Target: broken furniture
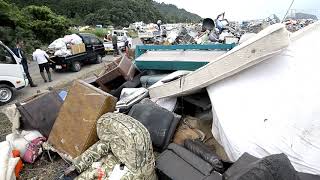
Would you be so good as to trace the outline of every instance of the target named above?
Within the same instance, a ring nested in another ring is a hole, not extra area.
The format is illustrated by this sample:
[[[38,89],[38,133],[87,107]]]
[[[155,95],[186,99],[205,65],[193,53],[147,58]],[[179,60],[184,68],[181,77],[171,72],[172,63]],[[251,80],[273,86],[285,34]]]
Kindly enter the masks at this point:
[[[149,99],[144,99],[139,103],[133,106],[130,111],[128,115],[134,118],[143,124],[148,130],[150,134],[153,145],[156,151],[162,152],[169,144],[173,137],[177,126],[180,120],[181,116],[175,114],[159,106],[153,102]]]
[[[73,84],[70,89],[67,97],[63,105],[60,110],[59,114],[50,134],[48,142],[56,149],[61,152],[69,155],[74,158],[82,154],[88,148],[93,144],[98,141],[96,130],[96,123],[98,119],[102,115],[108,112],[112,112],[115,110],[115,106],[117,99],[112,96],[111,95],[80,80],[76,80]]]
[[[136,56],[135,63],[137,67],[141,70],[195,70],[205,65],[223,54],[228,50],[232,49],[236,45],[232,44],[213,44],[211,45],[173,45],[169,46],[149,45],[138,45],[136,48]]]
[[[182,146],[173,143],[168,146],[168,149],[161,153],[156,162],[156,166],[159,171],[160,177],[159,175],[159,180],[166,180],[170,179],[179,180],[222,180],[222,175],[214,171],[214,168],[207,162],[195,154],[188,150]]]
[[[61,107],[63,103],[63,99],[59,95],[59,93],[55,91],[33,96],[19,103],[15,103],[21,115],[20,124],[20,129],[25,130],[38,130],[41,134],[47,138],[49,135],[58,115]]]
[[[122,90],[122,89],[127,88],[134,88],[138,87],[141,83],[140,81],[140,77],[146,74],[146,72],[144,71],[138,74],[131,80],[125,82],[117,88],[113,90],[110,91],[110,94],[118,98],[119,100]]]
[[[110,92],[113,88],[117,88],[126,81],[132,80],[135,74],[136,70],[135,66],[133,64],[130,59],[129,60],[126,56],[122,56],[110,63],[105,65],[105,70],[102,71],[96,80],[96,82],[100,87],[103,91]],[[117,84],[113,86],[112,82]]]
[[[120,164],[123,164],[128,170],[122,177],[120,176],[116,179],[132,179],[155,180],[157,179],[155,172],[155,162],[151,140],[148,130],[139,122],[132,117],[119,113],[107,113],[98,120],[97,127],[97,133],[100,140],[81,155],[75,159],[74,164],[76,170],[81,174],[75,179],[80,180],[94,180],[98,178],[99,173],[103,173],[108,180]],[[100,166],[96,167],[97,162]]]
[[[116,104],[116,109],[120,111],[120,112],[129,111],[132,106],[148,96],[148,90],[144,88],[124,88],[122,91],[119,101]]]
[[[282,24],[277,24],[270,26],[262,31],[254,37],[231,50],[218,58],[212,58],[211,62],[205,66],[189,74],[178,79],[153,88],[149,88],[149,93],[151,98],[160,98],[172,96],[180,96],[190,94],[208,86],[218,81],[235,74],[247,68],[263,61],[280,52],[289,45],[289,33]]]

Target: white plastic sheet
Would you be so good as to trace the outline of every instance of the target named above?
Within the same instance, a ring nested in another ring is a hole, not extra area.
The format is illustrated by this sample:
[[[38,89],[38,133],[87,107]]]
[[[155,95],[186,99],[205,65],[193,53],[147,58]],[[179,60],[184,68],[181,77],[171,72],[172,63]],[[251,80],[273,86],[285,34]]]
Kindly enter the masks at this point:
[[[13,158],[12,153],[12,148],[9,142],[5,141],[4,142],[0,142],[0,180],[14,180],[16,179],[15,172],[15,167],[18,162],[21,159],[19,158]]]
[[[60,39],[57,39],[51,43],[48,47],[48,49],[56,51],[59,50],[67,50],[67,48],[63,38],[58,38]]]
[[[320,61],[319,57],[320,27],[318,22],[314,30],[306,32],[300,38],[296,40],[281,54],[274,57],[231,77],[213,84],[207,88],[212,104],[214,117],[212,131],[214,136],[225,149],[230,159],[234,161],[238,159],[245,151],[257,157],[262,157],[278,153],[285,153],[289,158],[297,171],[315,174],[320,174],[320,85]]]

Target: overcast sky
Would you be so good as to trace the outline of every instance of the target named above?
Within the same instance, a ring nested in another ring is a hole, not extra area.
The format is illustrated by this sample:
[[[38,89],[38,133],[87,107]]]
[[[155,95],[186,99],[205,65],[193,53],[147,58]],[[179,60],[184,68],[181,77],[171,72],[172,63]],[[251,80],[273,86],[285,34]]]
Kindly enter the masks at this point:
[[[265,18],[272,14],[277,14],[280,19],[282,19],[286,11],[291,4],[292,0],[157,0],[155,1],[174,4],[180,8],[183,8],[189,11],[197,14],[204,18],[208,17],[215,18],[218,14],[222,12],[226,12],[226,18],[230,20],[237,20],[235,21],[254,19],[261,18]],[[320,16],[320,0],[295,0],[292,8],[297,9],[308,9],[308,11],[316,15]]]

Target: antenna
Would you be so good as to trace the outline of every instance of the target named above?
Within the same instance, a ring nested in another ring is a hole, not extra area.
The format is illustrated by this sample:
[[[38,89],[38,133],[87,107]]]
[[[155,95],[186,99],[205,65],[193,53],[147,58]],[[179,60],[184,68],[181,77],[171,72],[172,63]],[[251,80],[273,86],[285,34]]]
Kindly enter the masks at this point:
[[[283,18],[282,22],[284,22],[284,21],[286,18],[295,0],[292,0],[292,1],[284,17]]]

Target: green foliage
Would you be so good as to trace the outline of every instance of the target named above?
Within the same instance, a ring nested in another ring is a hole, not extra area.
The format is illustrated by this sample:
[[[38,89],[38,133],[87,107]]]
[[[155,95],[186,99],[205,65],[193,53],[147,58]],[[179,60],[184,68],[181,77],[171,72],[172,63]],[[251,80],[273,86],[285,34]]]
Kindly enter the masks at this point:
[[[20,0],[11,0],[22,7],[33,4],[34,5],[41,6],[45,5],[51,8],[54,12],[65,16],[73,20],[73,25],[90,25],[94,26],[98,24],[106,26],[111,25],[117,27],[121,27],[128,26],[131,22],[142,21],[146,23],[155,23],[160,19],[164,22],[198,22],[202,18],[194,14],[190,13],[183,9],[179,9],[173,5],[168,5],[163,3],[159,4],[151,0],[34,0],[30,1]]]
[[[68,31],[70,25],[70,21],[63,16],[59,16],[52,12],[50,8],[44,6],[40,7],[36,6],[28,6],[20,10],[16,5],[8,3],[8,1],[0,0],[0,20],[1,24],[0,29],[0,40],[10,47],[14,47],[15,43],[17,39],[21,39],[25,41],[26,47],[27,52],[32,52],[34,44],[49,44],[53,40],[66,34]]]
[[[29,20],[30,20],[29,27],[40,41],[48,43],[60,37],[65,35],[68,31],[70,24],[69,20],[62,16],[59,16],[52,12],[51,9],[45,6],[40,6],[42,7],[30,5],[32,6],[28,6],[21,11],[25,12]]]
[[[170,23],[189,22],[194,22],[192,23],[199,22],[203,19],[201,17],[195,14],[189,12],[184,9],[180,9],[178,8],[174,5],[170,4],[160,3],[154,2],[154,4],[160,12],[165,18],[166,22]]]

